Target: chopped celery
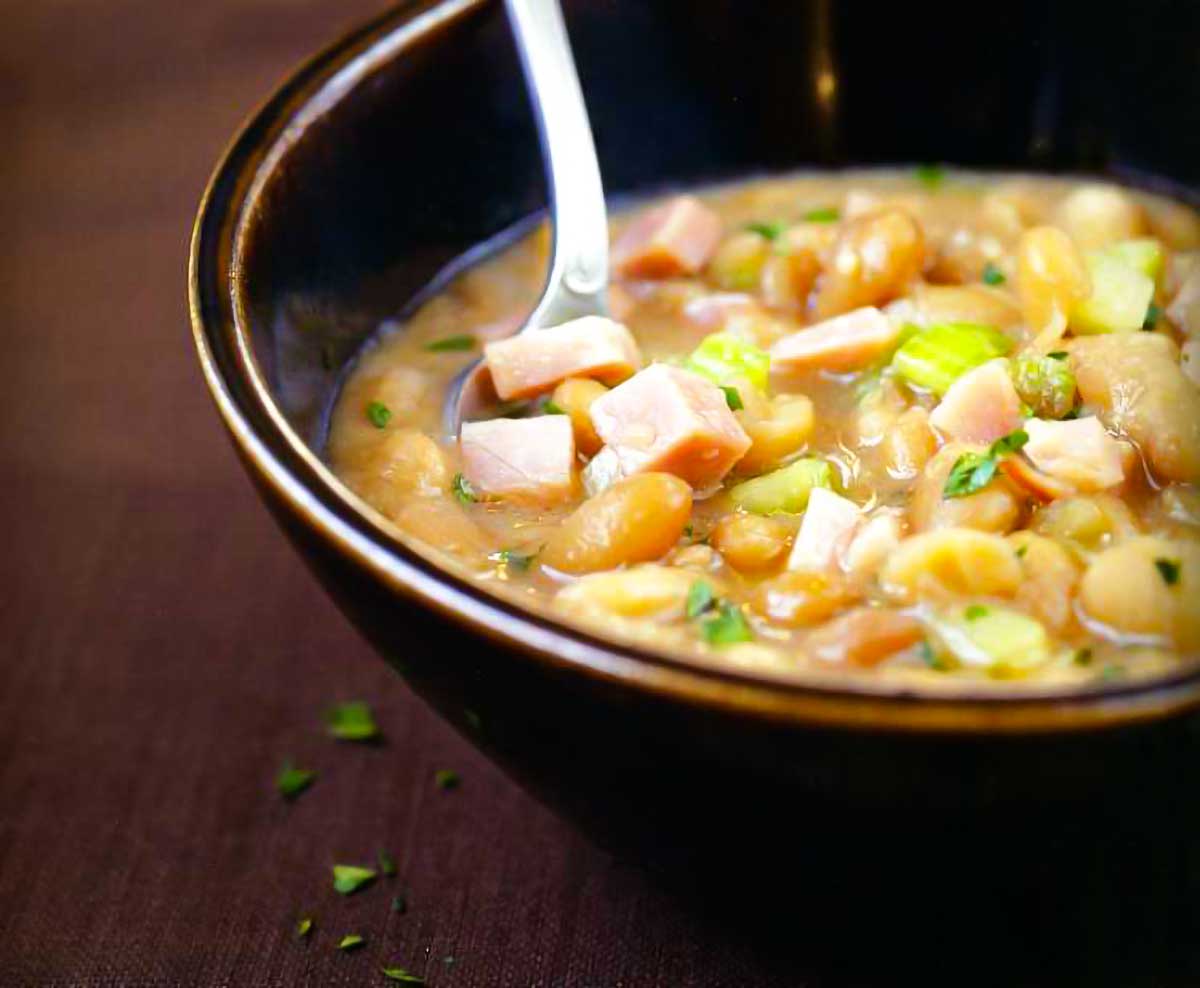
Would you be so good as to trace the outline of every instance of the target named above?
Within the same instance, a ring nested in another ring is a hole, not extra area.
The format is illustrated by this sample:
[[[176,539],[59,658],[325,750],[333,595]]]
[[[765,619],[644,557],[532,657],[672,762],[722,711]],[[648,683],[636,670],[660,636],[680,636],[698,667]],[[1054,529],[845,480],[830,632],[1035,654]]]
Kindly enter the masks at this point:
[[[768,353],[746,340],[727,331],[705,337],[685,362],[685,368],[708,378],[718,385],[727,384],[739,378],[744,378],[762,392],[767,388],[770,361]]]
[[[816,487],[833,488],[833,472],[829,463],[817,458],[805,457],[777,470],[734,486],[729,493],[735,506],[755,514],[797,513],[806,509],[812,489]]]
[[[1154,238],[1141,238],[1117,242],[1104,248],[1102,252],[1118,259],[1156,281],[1162,273],[1164,262],[1164,255],[1161,243]]]
[[[1091,295],[1078,303],[1070,313],[1069,326],[1077,334],[1098,334],[1114,332],[1135,332],[1141,329],[1155,290],[1154,279],[1118,256],[1107,251],[1094,251],[1085,255],[1092,286]]]
[[[1017,611],[997,607],[972,605],[959,612],[944,613],[930,620],[931,626],[942,648],[964,666],[982,667],[993,677],[1019,677],[1050,660],[1052,653],[1051,643],[1046,631],[1040,622]]]
[[[1069,413],[1075,404],[1076,380],[1067,361],[1048,355],[1026,352],[1013,359],[1011,372],[1015,388],[1021,400],[1027,404],[1036,417],[1047,419],[1060,419]]]
[[[959,376],[991,359],[1005,355],[1012,349],[1012,342],[1001,332],[990,326],[968,323],[937,323],[909,337],[894,354],[891,367],[909,382],[941,396]]]

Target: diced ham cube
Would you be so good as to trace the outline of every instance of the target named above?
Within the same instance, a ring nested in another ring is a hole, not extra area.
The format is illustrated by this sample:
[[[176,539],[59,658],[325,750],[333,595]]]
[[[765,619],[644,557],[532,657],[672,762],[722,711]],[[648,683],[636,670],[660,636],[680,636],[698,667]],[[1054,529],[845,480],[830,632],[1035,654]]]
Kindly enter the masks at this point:
[[[719,242],[722,232],[722,223],[718,215],[691,196],[678,196],[644,213],[632,222],[613,245],[612,260],[614,269],[619,275],[630,278],[660,279],[695,274],[705,265]]]
[[[990,443],[1020,428],[1022,424],[1021,402],[1010,377],[1007,360],[1000,358],[987,362],[963,374],[949,387],[941,401],[930,415],[930,424],[949,438],[964,442]]]
[[[862,513],[857,505],[827,489],[818,487],[812,491],[787,564],[787,569],[823,573],[833,571],[839,567],[844,554],[862,521]]]
[[[824,321],[782,338],[773,345],[770,352],[772,367],[790,371],[820,369],[838,372],[853,371],[869,365],[886,353],[896,343],[900,329],[876,307],[864,307]]]
[[[593,427],[615,455],[622,477],[649,470],[673,473],[700,490],[716,485],[749,448],[752,442],[729,409],[724,392],[705,378],[666,364],[654,364],[591,403]]]
[[[609,488],[622,477],[620,463],[615,453],[611,447],[604,445],[588,463],[582,472],[581,478],[587,495],[591,497]]]
[[[548,501],[560,499],[573,493],[575,484],[574,469],[576,460],[574,434],[569,417],[564,415],[549,415],[525,419],[497,419],[462,424],[460,446],[464,475],[478,494]]]
[[[1037,469],[1084,492],[1103,490],[1121,483],[1124,479],[1121,444],[1107,432],[1098,418],[1090,416],[1074,420],[1060,421],[1027,420],[1024,427],[1030,438],[1022,450]]]
[[[510,338],[489,343],[484,348],[485,358],[497,395],[504,401],[530,397],[550,389],[570,376],[593,377],[610,384],[624,379],[640,368],[641,356],[633,336],[625,326],[613,320],[597,316],[587,316],[551,328],[526,332]]]

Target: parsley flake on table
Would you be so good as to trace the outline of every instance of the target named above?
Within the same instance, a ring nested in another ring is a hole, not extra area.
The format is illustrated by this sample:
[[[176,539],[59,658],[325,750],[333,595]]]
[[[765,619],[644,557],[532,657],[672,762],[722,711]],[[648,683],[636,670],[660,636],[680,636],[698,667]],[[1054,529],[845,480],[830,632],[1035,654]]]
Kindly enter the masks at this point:
[[[392,412],[383,402],[373,401],[369,402],[366,408],[367,417],[374,426],[379,429],[384,429],[388,424],[392,417]]]
[[[1179,560],[1163,558],[1155,558],[1155,566],[1163,580],[1169,586],[1175,586],[1179,581],[1181,565]]]
[[[317,776],[316,771],[296,768],[290,762],[286,762],[276,777],[276,787],[282,796],[289,800],[293,799],[310,786]]]
[[[982,280],[984,284],[991,286],[997,286],[1005,283],[1006,277],[1002,271],[992,262],[987,262],[984,267],[982,274]]]
[[[337,945],[337,949],[343,951],[351,951],[363,946],[366,942],[365,937],[357,934],[344,935]]]
[[[995,475],[1002,458],[1021,449],[1028,441],[1028,434],[1023,430],[1017,430],[997,440],[982,454],[971,452],[962,454],[953,464],[943,489],[943,497],[956,498],[974,494],[988,485]]]
[[[839,209],[832,207],[813,208],[803,214],[802,219],[807,222],[816,222],[820,223],[831,222],[836,222],[840,217]]]
[[[370,741],[379,737],[380,733],[369,706],[361,701],[352,701],[336,705],[326,713],[327,733],[340,740],[355,741]]]
[[[408,905],[406,892],[401,892],[393,896],[391,903],[391,911],[397,914],[402,915],[406,913]]]
[[[442,769],[436,771],[434,775],[434,782],[438,789],[445,790],[450,790],[458,787],[461,781],[459,774],[455,771],[450,769]]]
[[[425,981],[423,977],[413,974],[405,969],[400,967],[383,967],[380,972],[388,979],[394,981],[411,984],[424,985]]]
[[[474,336],[467,334],[460,334],[445,337],[432,341],[426,345],[426,350],[433,352],[444,352],[467,351],[475,348],[477,341]]]
[[[347,865],[333,865],[333,882],[335,890],[342,895],[350,895],[372,883],[377,878],[377,872],[373,869],[359,866]]]
[[[389,853],[381,850],[377,855],[377,859],[380,873],[388,877],[394,877],[398,872],[396,859]]]
[[[451,486],[453,495],[460,503],[465,505],[476,502],[478,498],[472,486],[461,472],[455,474]]]
[[[303,917],[297,924],[295,932],[296,939],[306,939],[311,933],[314,927],[314,922],[312,918],[308,917]]]

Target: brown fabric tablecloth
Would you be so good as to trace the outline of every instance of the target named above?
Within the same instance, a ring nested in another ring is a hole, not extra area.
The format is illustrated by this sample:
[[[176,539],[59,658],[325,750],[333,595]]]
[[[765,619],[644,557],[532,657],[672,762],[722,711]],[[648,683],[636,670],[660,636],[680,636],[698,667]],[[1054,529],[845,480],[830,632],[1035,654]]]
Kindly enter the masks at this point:
[[[431,986],[657,986],[866,984],[842,977],[826,953],[819,976],[807,971],[800,923],[769,943],[599,851],[525,795],[438,721],[355,634],[304,570],[252,493],[216,421],[192,354],[185,309],[185,249],[201,189],[224,143],[255,103],[302,56],[378,8],[381,0],[35,0],[5,2],[0,20],[0,986],[384,985],[379,966],[395,964],[426,976]],[[333,701],[364,698],[374,705],[387,743],[370,748],[324,737],[322,713]],[[382,849],[400,863],[397,877],[345,899],[331,889],[334,862],[369,864]],[[938,916],[965,906],[941,901],[908,959],[926,984],[954,973],[939,965]],[[1161,920],[1152,901],[1126,910],[1137,917],[1139,942],[1188,928],[1195,903],[1175,901]],[[845,923],[849,953],[879,951],[871,889],[862,889],[861,909]],[[273,777],[287,758],[321,774],[294,804],[284,804]],[[1042,940],[1014,943],[997,930],[997,950],[1044,952],[1056,947],[1057,917],[1041,916]],[[1146,984],[1189,984],[1176,945]],[[463,779],[456,791],[439,791],[432,774],[445,767]],[[1200,870],[1194,857],[1155,865],[1166,875]],[[1036,906],[1037,874],[1030,895],[1001,903],[1015,915]],[[338,940],[356,932],[368,939],[361,951],[340,954]],[[292,934],[299,917],[315,918],[315,932],[301,943]],[[956,979],[962,985],[983,983],[990,961]]]

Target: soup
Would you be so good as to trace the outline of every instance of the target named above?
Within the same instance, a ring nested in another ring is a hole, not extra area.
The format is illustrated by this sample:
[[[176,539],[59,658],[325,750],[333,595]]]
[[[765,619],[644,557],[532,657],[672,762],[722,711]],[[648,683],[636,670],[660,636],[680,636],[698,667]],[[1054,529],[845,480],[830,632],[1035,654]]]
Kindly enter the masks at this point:
[[[362,352],[333,409],[327,457],[339,477],[420,551],[493,592],[611,639],[758,674],[819,680],[864,677],[953,689],[970,683],[1051,686],[1160,674],[1198,656],[1200,633],[1200,216],[1180,203],[1115,186],[1055,179],[921,170],[768,178],[665,198],[613,220],[611,319],[592,318],[513,337],[540,292],[550,240],[544,226],[466,270]],[[498,397],[493,415],[444,436],[442,403],[455,375],[483,356]]]

